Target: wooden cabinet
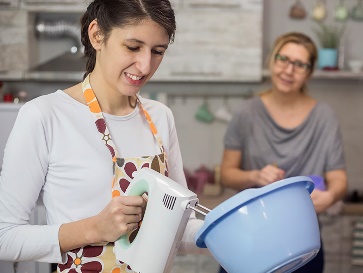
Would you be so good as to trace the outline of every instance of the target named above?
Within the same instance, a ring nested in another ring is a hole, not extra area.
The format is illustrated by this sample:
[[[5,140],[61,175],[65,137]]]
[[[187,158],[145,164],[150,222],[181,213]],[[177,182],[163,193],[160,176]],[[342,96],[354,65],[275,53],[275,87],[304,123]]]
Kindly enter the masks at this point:
[[[45,263],[29,262],[19,262],[14,268],[14,264],[11,262],[0,261],[0,272],[9,273],[49,273],[51,272],[50,265]],[[16,271],[13,270],[16,269]]]

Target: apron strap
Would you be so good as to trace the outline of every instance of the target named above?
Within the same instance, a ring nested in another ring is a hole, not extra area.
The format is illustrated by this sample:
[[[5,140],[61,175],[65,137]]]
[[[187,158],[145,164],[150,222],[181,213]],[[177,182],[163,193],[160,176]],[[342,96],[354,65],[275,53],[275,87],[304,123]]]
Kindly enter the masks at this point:
[[[116,162],[119,155],[108,129],[100,106],[92,88],[89,79],[90,75],[89,73],[82,83],[82,88],[84,97],[89,108],[93,116],[98,131],[101,135],[101,137],[111,154],[113,162]],[[149,124],[150,129],[154,137],[155,138],[162,153],[164,153],[164,148],[161,139],[155,126],[148,112],[144,108],[138,95],[136,95],[137,103]]]

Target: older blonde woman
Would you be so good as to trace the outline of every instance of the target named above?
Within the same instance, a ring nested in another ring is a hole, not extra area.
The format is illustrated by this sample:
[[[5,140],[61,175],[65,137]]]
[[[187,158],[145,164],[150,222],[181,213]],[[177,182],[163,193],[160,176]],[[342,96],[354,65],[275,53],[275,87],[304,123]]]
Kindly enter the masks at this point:
[[[311,196],[317,213],[324,212],[346,194],[347,182],[341,134],[339,124],[331,108],[324,103],[317,101],[307,93],[307,83],[313,72],[317,56],[317,50],[315,45],[309,37],[301,33],[288,33],[279,37],[275,42],[269,61],[269,67],[271,75],[271,87],[257,96],[242,103],[228,126],[224,141],[225,148],[221,168],[222,181],[225,186],[241,191],[248,188],[261,187],[287,177],[303,175],[318,175],[324,177],[326,185],[326,190],[314,190]],[[317,256],[310,262],[295,272],[323,273],[324,261],[322,248]]]

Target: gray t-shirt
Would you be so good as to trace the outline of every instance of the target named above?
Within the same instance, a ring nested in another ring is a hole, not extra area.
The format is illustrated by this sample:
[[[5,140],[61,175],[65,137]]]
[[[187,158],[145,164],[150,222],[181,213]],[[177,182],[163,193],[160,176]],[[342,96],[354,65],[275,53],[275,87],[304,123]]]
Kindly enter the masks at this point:
[[[268,164],[276,164],[285,171],[285,177],[305,175],[323,175],[325,172],[345,168],[342,139],[339,124],[332,109],[326,104],[318,102],[303,123],[293,129],[287,129],[280,126],[273,120],[259,97],[254,98],[243,101],[235,113],[232,120],[228,126],[224,139],[225,149],[236,150],[240,150],[242,153],[241,169],[248,170],[261,169]]]

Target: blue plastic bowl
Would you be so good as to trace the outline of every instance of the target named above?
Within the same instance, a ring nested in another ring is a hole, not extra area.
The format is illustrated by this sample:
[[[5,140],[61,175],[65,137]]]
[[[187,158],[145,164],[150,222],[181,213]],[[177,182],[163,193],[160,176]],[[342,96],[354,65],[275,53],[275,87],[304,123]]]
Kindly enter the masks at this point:
[[[195,238],[197,246],[209,249],[217,261],[230,273],[277,273],[292,272],[312,259],[320,249],[320,235],[317,217],[310,195],[314,188],[313,181],[309,177],[300,176],[286,179],[276,182],[261,188],[244,190],[220,204],[206,215],[204,224],[197,233]]]

